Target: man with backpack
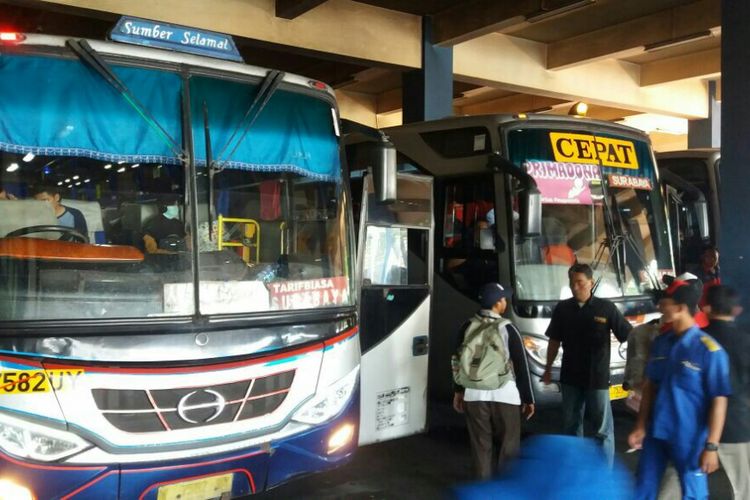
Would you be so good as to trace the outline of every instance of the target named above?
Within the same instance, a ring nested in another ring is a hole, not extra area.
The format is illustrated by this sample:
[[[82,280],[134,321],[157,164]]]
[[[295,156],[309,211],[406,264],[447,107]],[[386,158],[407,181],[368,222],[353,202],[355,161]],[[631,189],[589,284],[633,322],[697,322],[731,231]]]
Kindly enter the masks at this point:
[[[456,411],[465,414],[477,476],[482,479],[489,478],[495,471],[518,453],[520,447],[521,413],[528,419],[534,414],[534,400],[531,381],[521,335],[512,323],[501,316],[507,308],[513,290],[498,283],[488,283],[481,288],[479,297],[481,308],[460,330],[456,352],[452,359],[455,388],[453,406]]]

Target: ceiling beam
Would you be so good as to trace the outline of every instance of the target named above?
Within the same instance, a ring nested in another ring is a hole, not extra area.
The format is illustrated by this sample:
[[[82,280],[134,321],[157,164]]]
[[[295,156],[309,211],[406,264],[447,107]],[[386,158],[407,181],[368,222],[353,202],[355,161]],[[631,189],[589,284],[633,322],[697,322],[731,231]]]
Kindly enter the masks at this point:
[[[494,32],[500,31],[516,25],[542,19],[546,17],[561,15],[586,6],[593,5],[597,0],[519,0],[509,1],[487,0],[469,0],[458,2],[433,16],[433,43],[443,46],[453,45]]]
[[[721,72],[721,48],[716,48],[645,63],[641,64],[640,86],[655,85],[688,78],[717,78]]]
[[[706,84],[699,79],[688,79],[645,87],[640,87],[640,65],[623,61],[608,59],[559,71],[546,70],[546,44],[522,39],[496,33],[454,46],[454,79],[479,85],[506,89],[521,93],[540,95],[573,101],[584,100],[590,104],[692,118],[705,118],[708,114],[708,102]]]
[[[275,0],[275,11],[276,17],[287,19],[293,19],[299,16],[323,3],[328,0]]]
[[[709,36],[709,31],[716,32],[720,30],[721,22],[721,0],[701,0],[678,6],[560,41],[548,44],[547,69],[561,69],[610,57],[633,55],[643,52],[647,46],[662,47],[670,44],[685,43],[694,38]]]
[[[459,106],[460,114],[474,115],[483,114],[506,113],[540,112],[550,110],[554,107],[567,104],[572,105],[571,101],[563,99],[527,94],[518,94],[474,103],[469,103]]]
[[[376,101],[376,114],[388,113],[402,109],[403,105],[403,96],[401,87],[396,89],[388,90],[378,95]]]

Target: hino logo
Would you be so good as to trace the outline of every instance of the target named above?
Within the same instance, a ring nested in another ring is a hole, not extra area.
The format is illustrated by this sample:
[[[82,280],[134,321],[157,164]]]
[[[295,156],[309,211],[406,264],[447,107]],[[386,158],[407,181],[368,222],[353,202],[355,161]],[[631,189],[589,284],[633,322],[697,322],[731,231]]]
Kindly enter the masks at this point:
[[[217,418],[222,412],[226,406],[226,402],[224,397],[216,391],[208,389],[201,389],[189,393],[182,397],[179,402],[177,408],[178,415],[185,421],[193,424],[210,422]],[[210,408],[214,410],[213,414],[207,418],[194,419],[189,415],[202,414],[205,408]],[[200,394],[205,394],[210,396],[210,401],[199,403],[191,403],[190,399],[197,400],[206,401],[205,396],[201,398],[194,397]]]

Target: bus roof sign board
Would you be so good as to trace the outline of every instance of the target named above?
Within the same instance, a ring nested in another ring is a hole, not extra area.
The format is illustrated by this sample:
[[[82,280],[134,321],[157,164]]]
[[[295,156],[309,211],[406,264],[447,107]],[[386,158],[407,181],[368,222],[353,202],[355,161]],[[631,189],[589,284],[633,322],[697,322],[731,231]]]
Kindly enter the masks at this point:
[[[122,16],[110,33],[110,39],[115,41],[132,44],[159,48],[240,62],[243,60],[231,36],[219,33],[126,16]]]

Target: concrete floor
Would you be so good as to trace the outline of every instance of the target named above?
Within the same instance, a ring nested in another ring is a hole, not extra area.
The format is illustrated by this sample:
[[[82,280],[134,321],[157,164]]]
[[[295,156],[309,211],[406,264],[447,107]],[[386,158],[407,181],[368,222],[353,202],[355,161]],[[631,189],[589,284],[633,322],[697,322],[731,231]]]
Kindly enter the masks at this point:
[[[471,460],[467,433],[462,421],[446,406],[433,413],[431,429],[428,433],[360,448],[351,463],[331,472],[304,477],[252,498],[271,499],[375,499],[436,499],[449,497],[453,486],[472,479]],[[616,403],[614,408],[617,457],[633,472],[637,466],[638,453],[623,453],[627,448],[626,439],[635,419]],[[559,413],[554,410],[546,410],[537,414],[525,427],[525,434],[554,433],[558,430]],[[709,484],[712,499],[732,499],[731,492],[725,474],[721,470],[710,476]]]

